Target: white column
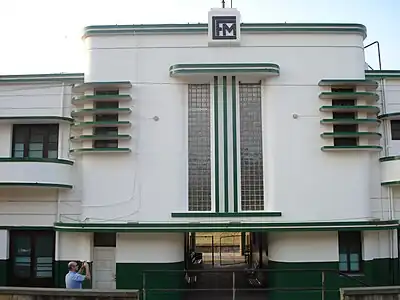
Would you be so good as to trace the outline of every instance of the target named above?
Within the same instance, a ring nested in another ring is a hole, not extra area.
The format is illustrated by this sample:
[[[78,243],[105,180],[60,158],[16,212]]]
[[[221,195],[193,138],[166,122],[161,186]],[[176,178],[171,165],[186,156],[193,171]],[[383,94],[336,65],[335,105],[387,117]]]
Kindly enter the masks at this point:
[[[6,230],[0,230],[0,260],[7,260],[9,257],[9,232]]]

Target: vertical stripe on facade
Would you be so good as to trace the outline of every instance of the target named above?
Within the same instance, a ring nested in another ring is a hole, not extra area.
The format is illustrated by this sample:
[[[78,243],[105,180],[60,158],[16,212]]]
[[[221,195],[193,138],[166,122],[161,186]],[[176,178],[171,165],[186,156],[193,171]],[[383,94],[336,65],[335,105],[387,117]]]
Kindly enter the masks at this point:
[[[237,102],[236,95],[236,78],[237,77],[233,76],[231,85],[232,89],[232,122],[233,144],[233,194],[234,208],[234,212],[238,212],[238,165],[237,142],[237,111],[236,100]]]
[[[240,174],[241,180],[241,211],[253,211],[264,210],[264,194],[262,136],[261,83],[255,83],[245,84],[239,83],[239,90],[240,124],[240,164],[241,170]]]
[[[223,75],[223,107],[224,139],[224,211],[227,212],[229,211],[229,169],[228,162],[229,164],[228,151],[228,112],[227,81],[227,77]]]
[[[219,204],[220,199],[219,190],[219,121],[218,114],[219,116],[218,94],[219,91],[218,86],[218,78],[216,75],[214,78],[214,89],[213,93],[214,97],[213,96],[214,106],[214,115],[213,113],[214,119],[214,164],[215,168],[214,173],[214,179],[215,199],[215,211],[218,212],[220,211]]]
[[[189,211],[210,211],[212,206],[211,187],[211,120],[210,116],[211,109],[210,105],[211,101],[211,97],[210,84],[189,84],[188,89],[188,170],[188,185]]]

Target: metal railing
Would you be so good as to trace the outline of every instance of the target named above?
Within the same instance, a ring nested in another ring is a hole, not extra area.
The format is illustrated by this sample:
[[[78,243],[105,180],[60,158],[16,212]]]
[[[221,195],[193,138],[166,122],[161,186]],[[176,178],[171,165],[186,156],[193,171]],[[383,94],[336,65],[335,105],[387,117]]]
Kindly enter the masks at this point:
[[[272,293],[279,293],[287,295],[287,298],[293,297],[294,300],[299,294],[294,293],[306,293],[309,300],[326,300],[333,293],[339,294],[339,288],[344,286],[348,287],[365,286],[370,286],[358,278],[349,275],[336,270],[328,270],[292,269],[288,270],[266,269],[249,270],[239,269],[205,269],[203,270],[179,270],[181,271],[152,270],[143,272],[142,296],[143,300],[150,300],[157,299],[163,296],[179,295],[178,299],[192,300],[196,299],[219,300],[253,300],[266,299],[266,296]],[[307,276],[309,281],[317,284],[310,286],[305,286],[299,281],[303,281]],[[188,272],[190,276],[197,278],[189,284],[184,278],[188,276]],[[160,281],[160,273],[164,279]],[[302,271],[304,274],[297,274]]]

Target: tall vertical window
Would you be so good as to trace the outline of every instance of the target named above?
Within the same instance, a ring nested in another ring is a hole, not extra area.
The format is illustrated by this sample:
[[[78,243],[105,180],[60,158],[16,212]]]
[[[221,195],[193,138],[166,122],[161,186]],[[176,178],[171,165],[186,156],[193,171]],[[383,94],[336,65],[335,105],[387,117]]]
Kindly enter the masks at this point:
[[[344,231],[338,233],[339,245],[339,270],[343,272],[350,273],[356,273],[361,271],[362,267],[362,245],[361,247],[362,240],[360,231]]]
[[[188,189],[189,207],[189,211],[211,211],[211,150],[210,127],[210,84],[189,84],[188,89],[188,170],[189,184]]]
[[[13,126],[13,143],[12,156],[16,158],[58,158],[58,144],[59,124],[37,124],[33,125],[23,124],[17,124]]]
[[[261,93],[261,83],[249,84],[245,84],[239,83],[240,112],[240,151],[241,173],[241,209],[244,211],[264,210],[264,194],[263,171],[262,131]]]

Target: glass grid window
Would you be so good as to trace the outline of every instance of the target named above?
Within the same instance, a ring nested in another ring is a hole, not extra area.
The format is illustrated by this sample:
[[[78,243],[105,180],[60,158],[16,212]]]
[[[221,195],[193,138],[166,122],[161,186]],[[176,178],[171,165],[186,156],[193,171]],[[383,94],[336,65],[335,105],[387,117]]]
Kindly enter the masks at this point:
[[[339,245],[339,270],[343,272],[350,273],[358,273],[362,271],[362,247],[361,231],[344,231],[338,233]]]
[[[18,158],[58,158],[58,138],[59,128],[58,124],[38,124],[34,125],[22,124],[17,124],[13,126],[13,157]]]
[[[211,149],[210,126],[210,84],[189,84],[188,89],[188,178],[189,182],[188,185],[189,211],[211,211]]]
[[[263,171],[262,131],[261,102],[261,83],[251,84],[245,84],[239,83],[240,112],[240,151],[241,173],[241,207],[242,211],[251,211],[264,210],[264,194]]]

